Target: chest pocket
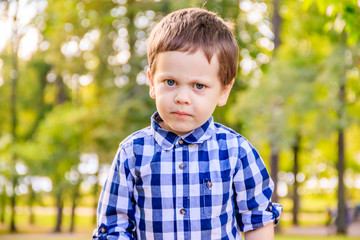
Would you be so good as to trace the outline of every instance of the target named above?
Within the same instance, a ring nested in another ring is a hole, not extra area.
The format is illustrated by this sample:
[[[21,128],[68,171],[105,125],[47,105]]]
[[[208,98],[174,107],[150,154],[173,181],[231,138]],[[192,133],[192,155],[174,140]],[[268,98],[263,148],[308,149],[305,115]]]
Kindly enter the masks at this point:
[[[231,176],[226,178],[215,178],[203,179],[201,188],[202,190],[202,211],[205,216],[217,217],[221,215],[222,213],[226,212],[226,209],[229,204],[230,194],[231,180]]]

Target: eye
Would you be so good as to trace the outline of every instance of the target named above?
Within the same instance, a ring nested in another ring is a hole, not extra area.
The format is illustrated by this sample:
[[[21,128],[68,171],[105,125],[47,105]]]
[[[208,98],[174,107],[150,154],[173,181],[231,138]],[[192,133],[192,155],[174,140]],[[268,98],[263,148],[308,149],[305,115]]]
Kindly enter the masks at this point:
[[[171,79],[166,79],[165,81],[166,85],[170,86],[174,86],[175,85],[175,81]]]
[[[205,86],[205,85],[198,83],[196,83],[195,86],[196,89],[200,90],[204,88]]]

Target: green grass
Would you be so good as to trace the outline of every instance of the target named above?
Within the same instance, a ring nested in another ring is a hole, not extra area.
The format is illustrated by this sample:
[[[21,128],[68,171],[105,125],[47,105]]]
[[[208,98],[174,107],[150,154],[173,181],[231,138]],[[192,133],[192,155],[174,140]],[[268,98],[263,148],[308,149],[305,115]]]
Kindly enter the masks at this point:
[[[358,238],[342,236],[327,236],[321,237],[315,236],[317,237],[298,236],[280,235],[276,235],[275,240],[356,240],[360,238]],[[83,234],[81,235],[67,235],[63,237],[56,235],[50,237],[49,235],[42,235],[44,236],[36,235],[28,235],[26,236],[26,240],[38,240],[40,236],[42,240],[89,240],[89,236],[84,236]],[[7,238],[8,234],[6,237],[0,235],[2,240],[22,240],[24,239],[24,235],[20,236],[12,235],[8,237]]]
[[[68,236],[60,237],[62,236],[51,236],[53,237],[38,235],[26,235],[26,240],[40,240],[38,239],[45,240],[89,240],[91,236],[90,235],[86,237],[87,236],[79,237],[78,235]],[[4,240],[23,240],[25,235],[19,236],[14,235],[8,236],[10,235],[4,236],[6,237],[0,235],[1,239]]]
[[[301,197],[300,208],[300,212],[315,213],[326,212],[328,208],[332,209],[336,208],[337,202],[336,198],[331,196],[314,196],[311,195],[307,196],[303,196]],[[292,212],[293,204],[292,199],[288,198],[281,198],[279,202],[283,205],[284,209],[284,211],[288,212]]]
[[[326,224],[328,217],[326,213],[299,213],[298,219],[299,223],[299,225],[304,227],[323,226]],[[292,215],[288,213],[284,213],[281,217],[280,222],[281,227],[287,228],[292,226]]]
[[[29,221],[29,215],[22,211],[18,211],[21,213],[16,214],[15,220],[17,229],[20,234],[27,233],[51,233],[55,227],[56,219],[56,215],[51,212],[40,214],[35,214],[35,224],[30,226]],[[92,233],[96,226],[93,223],[93,216],[75,215],[75,232],[80,233]],[[63,217],[62,231],[68,234],[70,226],[70,215],[64,214]],[[5,216],[6,216],[5,221],[6,224],[0,224],[0,234],[9,234],[8,226],[10,213],[8,211]]]
[[[313,236],[315,237],[307,236],[298,236],[280,235],[276,235],[275,240],[357,240],[360,238],[356,237],[338,236]]]
[[[76,235],[69,235],[70,220],[70,216],[64,213],[62,231],[65,234],[51,234],[55,226],[56,216],[54,211],[42,211],[35,215],[35,225],[28,225],[29,217],[24,208],[20,207],[20,210],[16,216],[16,223],[20,234],[31,234],[29,235],[19,235],[15,234],[9,235],[8,225],[0,224],[0,240],[18,240],[22,239],[33,240],[37,239],[48,240],[82,240],[89,239],[95,226],[92,222],[93,218],[91,215],[87,216],[80,215],[75,217],[75,229]],[[324,226],[327,216],[325,211],[327,207],[332,207],[334,203],[333,199],[326,200],[313,197],[306,197],[301,201],[302,208],[299,217],[300,226],[306,227],[309,226]],[[281,234],[277,234],[274,240],[310,240],[314,239],[319,240],[355,240],[360,238],[358,237],[334,236],[293,236]],[[284,229],[291,226],[292,222],[291,214],[285,213],[282,217],[280,223],[281,228]],[[284,208],[288,213],[291,209],[291,199],[281,199],[281,202],[284,206]],[[84,199],[81,206],[91,206],[91,199]],[[9,223],[9,211],[6,214],[6,223]],[[89,213],[86,209],[85,214]]]

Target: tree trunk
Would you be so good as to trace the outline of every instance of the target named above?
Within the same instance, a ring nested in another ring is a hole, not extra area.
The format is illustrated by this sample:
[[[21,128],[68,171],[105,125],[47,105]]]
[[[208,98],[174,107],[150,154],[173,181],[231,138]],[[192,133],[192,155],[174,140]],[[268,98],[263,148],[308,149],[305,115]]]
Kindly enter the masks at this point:
[[[279,155],[278,138],[272,138],[270,143],[271,149],[271,177],[273,180],[275,185],[275,189],[273,194],[272,197],[272,201],[277,202],[278,202],[277,186],[278,180],[278,176]],[[278,0],[274,0],[273,3],[273,9],[274,7],[272,21],[273,26],[274,38],[274,46],[275,44],[274,55],[275,55],[277,49],[280,45],[280,32],[281,18],[279,14],[279,2]],[[275,122],[275,119],[271,120]]]
[[[270,164],[271,172],[271,177],[274,183],[275,187],[272,197],[272,201],[274,202],[278,202],[277,186],[278,180],[278,171],[279,159],[279,155],[278,148],[276,144],[272,143],[271,148],[271,166]]]
[[[35,191],[33,190],[32,185],[30,185],[30,189],[29,202],[29,224],[31,225],[35,224],[35,220],[34,215],[33,208],[35,197]]]
[[[14,172],[13,181],[13,193],[11,197],[11,201],[10,208],[11,206],[10,223],[10,232],[17,232],[16,223],[15,224],[15,219],[16,211],[15,213],[16,199],[17,201],[16,196],[15,189],[17,182],[17,177]]]
[[[280,46],[281,42],[280,37],[280,31],[281,21],[282,21],[281,17],[279,13],[279,0],[274,0],[273,3],[273,7],[274,7],[272,20],[274,37],[274,48],[276,49]]]
[[[11,100],[10,104],[11,112],[11,125],[12,139],[12,143],[15,145],[17,141],[17,117],[16,104],[17,96],[16,91],[18,78],[17,67],[17,57],[13,55],[13,65],[11,93]],[[17,158],[15,154],[11,154],[11,164],[12,172],[11,170],[12,178],[12,182],[13,194],[11,197],[11,207],[10,228],[10,232],[16,232],[15,221],[15,214],[16,196],[15,189],[17,185],[17,173],[15,168],[16,164],[16,158]]]
[[[63,215],[63,202],[61,198],[61,192],[59,198],[58,196],[56,201],[57,203],[57,217],[56,224],[54,232],[61,232],[62,221]]]
[[[2,190],[2,192],[0,202],[0,223],[5,223],[5,215],[6,199],[6,192],[5,185],[3,185]]]
[[[73,187],[75,188],[74,190],[72,202],[71,217],[70,229],[68,230],[72,233],[73,233],[75,229],[75,213],[77,202],[77,200],[79,196],[79,187],[81,182],[79,180],[79,183],[75,186]]]
[[[45,64],[38,68],[42,69],[41,70],[39,78],[40,87],[39,88],[38,99],[36,105],[37,110],[36,117],[36,118],[32,125],[23,139],[26,141],[32,138],[35,134],[41,122],[41,121],[45,116],[45,90],[47,83],[46,77],[48,73],[50,70],[50,65],[46,64],[46,67],[44,67]]]
[[[345,198],[345,188],[344,183],[345,159],[345,154],[344,131],[344,127],[342,124],[344,116],[345,100],[345,79],[341,76],[339,92],[339,97],[340,107],[338,112],[338,116],[340,125],[338,131],[338,189],[338,216],[336,221],[337,229],[337,234],[346,234],[347,224],[346,220],[347,216],[347,212]]]
[[[71,219],[69,232],[72,233],[74,232],[75,226],[75,214],[76,204],[76,200],[75,196],[74,196],[72,204],[71,215]]]
[[[57,104],[61,104],[65,103],[69,99],[68,95],[66,91],[66,87],[64,83],[62,78],[58,76],[55,83],[58,88],[58,90],[56,102]]]
[[[297,177],[299,169],[299,163],[298,158],[300,146],[300,143],[301,137],[299,133],[297,133],[295,142],[293,146],[294,161],[293,172],[294,177],[293,194],[293,207],[292,211],[293,215],[293,225],[297,226],[298,224],[298,219],[299,203],[298,186]]]
[[[17,142],[17,128],[18,124],[17,109],[17,90],[19,70],[18,67],[18,56],[19,38],[17,26],[18,2],[19,1],[15,1],[15,14],[13,19],[14,25],[12,35],[12,44],[13,48],[12,57],[12,69],[10,74],[11,80],[12,78],[11,85],[10,107],[11,121],[11,126],[12,142],[14,146]],[[12,182],[13,194],[11,197],[11,203],[10,228],[10,232],[17,232],[15,221],[15,217],[16,195],[15,191],[17,184],[17,173],[15,168],[16,164],[16,159],[17,157],[15,153],[11,155],[12,178]]]
[[[98,194],[99,187],[97,181],[94,185],[93,191],[94,201],[94,211],[93,224],[96,225],[97,223],[97,208],[99,199]],[[98,171],[96,174],[97,180],[98,178]]]

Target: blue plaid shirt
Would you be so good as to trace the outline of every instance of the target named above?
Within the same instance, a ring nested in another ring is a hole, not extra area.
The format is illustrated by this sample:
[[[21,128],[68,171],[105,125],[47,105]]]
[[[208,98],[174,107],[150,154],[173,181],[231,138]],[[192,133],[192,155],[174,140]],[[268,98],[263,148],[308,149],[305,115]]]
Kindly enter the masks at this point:
[[[161,119],[156,112],[152,118],[152,126],[132,134],[121,143],[112,165],[108,178],[102,190],[98,207],[98,227],[95,231],[94,238],[103,239],[241,239],[240,231],[249,231],[277,221],[282,210],[282,206],[270,201],[274,185],[258,153],[245,138],[232,130],[214,122],[212,116],[205,124],[184,136],[179,136],[160,127],[159,123]]]

